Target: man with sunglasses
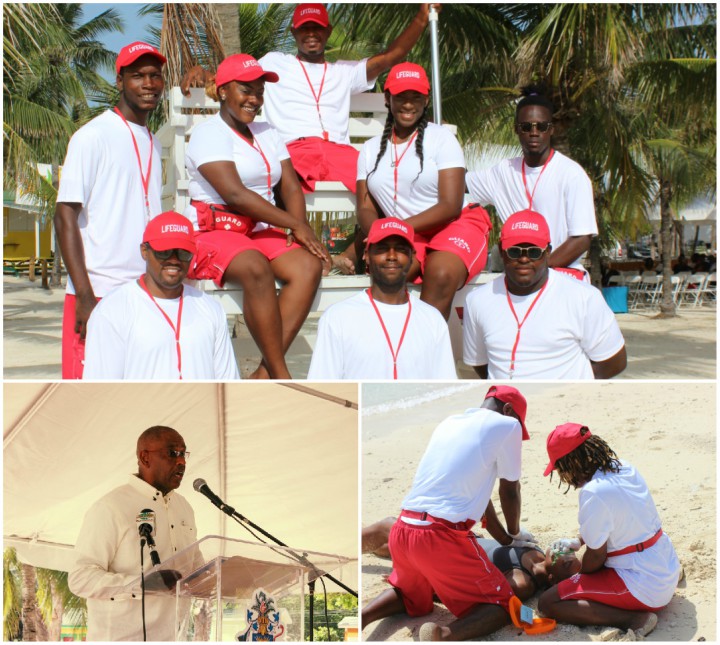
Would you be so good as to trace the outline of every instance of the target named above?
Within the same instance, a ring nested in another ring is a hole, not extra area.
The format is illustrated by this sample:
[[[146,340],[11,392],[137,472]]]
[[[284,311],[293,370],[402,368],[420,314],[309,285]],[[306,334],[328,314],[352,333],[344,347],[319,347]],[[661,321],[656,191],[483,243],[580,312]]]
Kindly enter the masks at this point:
[[[592,237],[598,234],[591,181],[581,166],[552,147],[554,105],[537,86],[523,88],[524,98],[517,103],[514,127],[523,153],[521,157],[507,159],[488,169],[467,172],[466,184],[472,200],[484,206],[490,204],[494,206],[502,222],[506,221],[511,214],[526,209],[541,213],[547,221],[551,235],[552,249],[548,257],[548,266],[568,273],[579,279],[588,280],[587,274],[580,261],[589,248]]]
[[[69,573],[68,584],[74,594],[87,599],[88,617],[87,641],[175,641],[175,596],[173,592],[180,573],[176,571],[155,572],[145,576],[145,590],[157,591],[168,590],[168,594],[148,594],[145,598],[145,640],[141,608],[142,591],[138,582],[141,569],[146,572],[153,566],[148,548],[141,547],[139,527],[142,523],[150,524],[157,554],[161,564],[198,540],[193,510],[189,503],[175,491],[181,484],[189,455],[183,437],[173,428],[153,425],[138,437],[136,449],[138,472],[129,476],[125,484],[116,488],[94,503],[87,512],[75,544],[76,563]],[[182,561],[182,569],[187,572],[202,564],[200,553],[191,551],[187,561]]]
[[[463,321],[464,362],[474,368],[480,378],[503,379],[608,379],[622,372],[626,365],[625,343],[614,315],[597,289],[550,268],[549,257],[551,253],[550,232],[544,217],[535,211],[524,210],[510,216],[502,227],[499,245],[505,271],[503,275],[471,292],[466,299]]]
[[[195,252],[195,244],[192,225],[188,219],[177,213],[171,211],[160,214],[148,224],[143,235],[140,252],[147,269],[141,277],[118,288],[106,296],[95,308],[89,320],[84,379],[132,380],[225,380],[238,379],[239,375],[228,331],[225,314],[220,305],[204,293],[183,283]]]

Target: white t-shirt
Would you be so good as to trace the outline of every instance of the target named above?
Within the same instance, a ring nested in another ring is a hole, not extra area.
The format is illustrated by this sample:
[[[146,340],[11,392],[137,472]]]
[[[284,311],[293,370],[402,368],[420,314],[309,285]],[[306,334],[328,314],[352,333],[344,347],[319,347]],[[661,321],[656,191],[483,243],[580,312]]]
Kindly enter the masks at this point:
[[[387,148],[374,173],[370,174],[375,164],[382,136],[373,137],[364,144],[359,154],[357,180],[367,180],[367,187],[385,215],[407,219],[438,204],[438,171],[453,168],[466,168],[463,151],[454,134],[444,127],[428,122],[423,139],[423,154],[424,160],[422,174],[420,170],[420,159],[416,152],[414,139],[410,145],[406,142],[393,146],[392,140],[388,141]],[[398,168],[397,205],[394,200],[395,188],[393,162],[402,157]]]
[[[280,181],[282,174],[281,162],[290,157],[287,149],[275,129],[265,123],[252,122],[248,126],[254,137],[253,145],[239,135],[217,114],[196,126],[192,133],[186,151],[185,161],[189,178],[188,192],[191,199],[207,203],[225,204],[224,200],[208,181],[203,177],[199,170],[203,164],[221,161],[230,161],[234,163],[243,185],[275,205],[274,196],[272,190],[268,196],[268,181],[267,166],[260,151],[261,149],[270,166],[270,179],[272,188]],[[184,213],[197,229],[197,213],[194,206],[189,205]],[[265,222],[258,222],[253,230],[257,231],[270,227]]]
[[[175,333],[147,293],[134,281],[113,291],[99,303],[89,317],[83,378],[87,380],[109,379],[158,380],[162,381],[177,380],[179,376]],[[225,380],[238,379],[239,375],[229,335],[225,314],[221,306],[207,295],[185,284],[180,332],[180,342],[183,380]],[[180,299],[167,299],[155,298],[161,307],[176,326]]]
[[[448,417],[439,424],[433,434],[418,467],[411,490],[402,502],[402,509],[422,512],[454,522],[461,522],[467,519],[480,520],[488,505],[496,479],[501,478],[510,481],[518,481],[521,474],[521,454],[522,432],[520,423],[515,419],[484,408],[470,408],[463,413]]]
[[[68,584],[74,594],[87,599],[88,615],[87,642],[128,641],[143,641],[140,585],[132,585],[140,576],[140,546],[136,520],[138,513],[147,508],[155,512],[155,529],[154,538],[159,558],[163,563],[198,540],[193,510],[184,497],[174,491],[165,495],[135,475],[130,475],[126,484],[115,489],[93,504],[86,514],[75,545],[76,564],[69,573]],[[174,594],[163,595],[147,594],[145,599],[146,623],[148,641],[175,641],[175,616],[176,600]],[[201,564],[199,553],[195,553],[195,562],[184,563],[185,574]],[[144,562],[145,573],[153,567],[146,547]]]
[[[611,552],[646,541],[661,528],[661,521],[646,483],[642,477],[630,463],[621,460],[622,467],[619,473],[604,473],[598,470],[589,482],[582,487],[579,494],[579,514],[580,534],[589,548],[597,549],[607,542],[607,551]],[[607,558],[605,566],[616,570],[634,597],[650,607],[663,607],[672,598],[678,579],[680,564],[670,539],[664,533],[653,546],[643,551]]]
[[[598,362],[612,358],[625,344],[614,315],[597,289],[569,276],[550,270],[547,286],[523,324],[517,349],[513,378],[530,379],[594,379],[591,361]],[[507,301],[507,293],[504,275],[475,289],[467,296],[463,318],[464,362],[471,366],[488,365],[488,378],[493,379],[510,379],[509,370],[512,350],[516,337],[517,325]],[[539,292],[525,296],[510,295],[518,318],[521,322]]]
[[[542,166],[534,168],[525,166],[528,191],[533,196],[532,209],[546,217],[550,231],[552,248],[556,249],[570,237],[598,233],[591,181],[581,166],[556,150],[550,162],[542,173]],[[466,182],[472,201],[484,205],[493,204],[500,218],[504,223],[513,213],[530,208],[522,177],[522,156],[505,160],[486,170],[467,172]],[[583,269],[579,258],[569,265],[573,268]]]
[[[384,333],[367,293],[364,291],[328,308],[319,321],[318,334],[307,379],[353,379],[358,380],[393,379],[393,358]],[[434,379],[453,380],[457,378],[447,324],[438,310],[410,294],[411,313],[404,339],[398,355],[398,379]],[[375,301],[391,340],[393,349],[397,348],[408,313],[408,305],[390,305]]]
[[[320,124],[316,102],[297,56],[278,52],[269,52],[258,61],[264,70],[276,72],[279,76],[279,82],[265,84],[264,104],[261,118],[274,126],[286,144],[301,137],[322,137],[323,129]],[[320,113],[330,141],[343,144],[350,144],[349,131],[350,97],[374,88],[374,80],[368,81],[366,71],[367,58],[360,61],[339,61],[325,65],[303,62],[315,94],[320,93]]]
[[[85,263],[94,293],[98,297],[103,297],[112,289],[143,274],[145,267],[139,249],[147,222],[145,200],[140,168],[130,132],[120,116],[108,110],[79,129],[71,138],[61,173],[57,202],[83,204],[78,220],[84,251]],[[151,219],[162,212],[161,197],[162,166],[160,157],[161,145],[158,139],[152,136],[152,167],[148,187]],[[147,128],[128,122],[136,139],[142,166],[142,177],[146,176],[150,151],[150,136]],[[75,294],[73,283],[68,277],[67,293]]]

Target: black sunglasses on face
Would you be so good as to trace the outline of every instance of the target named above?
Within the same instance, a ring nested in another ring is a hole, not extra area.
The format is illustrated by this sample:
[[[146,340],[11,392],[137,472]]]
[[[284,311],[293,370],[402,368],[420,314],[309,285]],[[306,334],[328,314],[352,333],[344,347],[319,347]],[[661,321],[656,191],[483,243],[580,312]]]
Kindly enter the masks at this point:
[[[147,243],[147,248],[151,251],[157,260],[161,261],[165,261],[169,259],[174,255],[182,262],[189,262],[193,256],[193,252],[183,249],[171,249],[160,251],[154,249]]]
[[[530,133],[534,127],[541,133],[547,132],[552,125],[552,121],[547,122],[520,122],[516,124],[516,128],[520,131],[526,133]]]
[[[545,251],[545,249],[535,246],[526,247],[512,246],[505,249],[505,252],[509,258],[515,260],[519,259],[524,255],[533,261],[540,259]]]

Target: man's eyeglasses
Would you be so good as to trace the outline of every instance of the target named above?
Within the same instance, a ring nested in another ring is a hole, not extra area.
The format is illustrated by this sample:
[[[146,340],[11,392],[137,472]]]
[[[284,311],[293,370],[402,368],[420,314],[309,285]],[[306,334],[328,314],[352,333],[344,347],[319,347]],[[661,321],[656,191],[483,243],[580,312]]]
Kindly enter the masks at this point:
[[[516,125],[517,130],[521,131],[525,133],[530,133],[534,127],[540,132],[543,133],[547,132],[552,125],[551,120],[546,122],[518,122]]]
[[[169,259],[174,255],[182,262],[189,262],[193,256],[193,252],[183,249],[169,249],[161,251],[153,249],[149,244],[146,244],[147,248],[151,251],[157,260],[161,261],[165,261]]]
[[[505,249],[505,252],[510,259],[515,260],[519,259],[524,255],[530,260],[534,261],[540,259],[545,251],[545,249],[537,246],[524,247],[516,246],[512,246]]]
[[[189,459],[190,453],[189,451],[182,451],[170,449],[157,449],[153,450],[149,450],[146,452],[162,452],[166,454],[170,459],[175,460],[181,458],[187,461]]]

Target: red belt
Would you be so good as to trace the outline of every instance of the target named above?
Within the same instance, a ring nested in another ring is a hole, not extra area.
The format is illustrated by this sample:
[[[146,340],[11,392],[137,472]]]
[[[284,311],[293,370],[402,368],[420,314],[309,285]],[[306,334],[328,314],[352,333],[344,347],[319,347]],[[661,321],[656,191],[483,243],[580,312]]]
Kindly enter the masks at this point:
[[[644,542],[629,546],[619,550],[606,553],[607,557],[612,557],[624,555],[636,552],[641,552],[655,544],[659,540],[663,533],[663,532],[661,527],[654,535]]]
[[[435,517],[430,515],[426,512],[420,512],[402,509],[400,516],[424,521],[428,521],[441,524],[454,530],[469,530],[475,524],[475,520],[468,519],[462,522],[454,523],[442,518]]]

